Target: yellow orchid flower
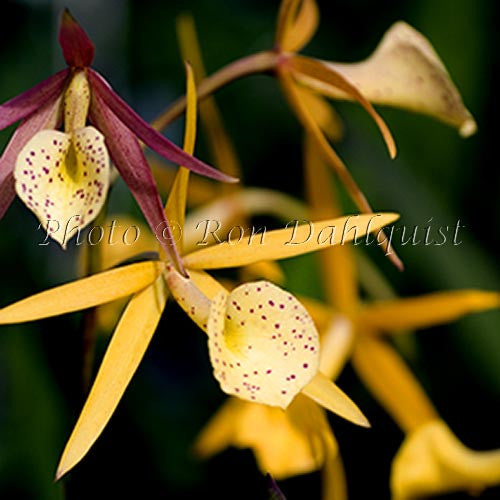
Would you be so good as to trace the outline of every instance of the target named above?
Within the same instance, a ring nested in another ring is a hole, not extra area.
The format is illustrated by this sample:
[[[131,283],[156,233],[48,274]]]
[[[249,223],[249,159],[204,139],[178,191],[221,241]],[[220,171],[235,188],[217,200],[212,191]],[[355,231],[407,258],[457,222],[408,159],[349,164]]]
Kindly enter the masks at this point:
[[[367,425],[367,421],[354,403],[332,382],[318,371],[319,355],[317,331],[307,311],[292,295],[267,282],[245,284],[229,293],[203,270],[242,266],[265,260],[281,259],[326,248],[320,238],[306,238],[310,231],[310,225],[296,227],[295,236],[301,245],[288,245],[290,230],[284,229],[267,232],[264,242],[250,236],[236,242],[229,241],[191,252],[183,257],[184,266],[189,270],[189,280],[178,273],[160,248],[161,259],[124,265],[35,295],[0,310],[0,324],[35,320],[104,304],[133,294],[118,323],[83,409],[63,453],[56,475],[58,479],[82,459],[105,427],[143,356],[163,311],[169,292],[194,321],[207,331],[209,339],[209,351],[215,374],[223,390],[243,398],[285,408],[300,391],[323,406],[360,425]],[[337,227],[344,231],[333,231],[326,245],[345,243],[370,231],[375,231],[397,219],[395,214],[379,214],[375,217],[366,215],[345,217],[315,223],[315,227],[331,229]],[[180,168],[165,209],[167,216],[176,221],[183,227],[188,177],[188,169]],[[196,95],[192,72],[188,65],[188,88],[189,104],[186,121],[185,152],[192,151],[194,146],[196,115]]]
[[[488,485],[500,482],[499,452],[474,453],[462,446],[442,421],[422,389],[397,352],[383,339],[383,335],[394,334],[453,321],[467,314],[500,307],[500,293],[471,290],[435,293],[414,298],[385,300],[365,305],[359,298],[355,262],[350,248],[339,245],[318,254],[322,266],[327,304],[307,299],[301,299],[321,333],[320,372],[334,380],[350,359],[361,379],[408,436],[394,461],[391,482],[394,498],[398,500],[409,499],[415,496],[463,489],[477,491]],[[315,415],[324,413],[318,406],[308,408],[292,405],[283,413],[278,414],[263,406],[229,399],[201,432],[194,449],[201,457],[208,457],[229,446],[252,448],[262,471],[280,479],[323,468],[323,498],[330,500],[347,499],[347,492],[341,457],[332,431]],[[328,171],[311,139],[306,141],[306,183],[312,216],[320,218],[335,217],[338,213]]]
[[[424,36],[405,23],[399,21],[389,29],[372,55],[362,63],[342,63],[328,62],[297,54],[313,36],[319,23],[319,11],[315,0],[283,0],[280,7],[273,50],[251,55],[229,64],[201,82],[198,88],[199,99],[205,98],[226,84],[249,74],[260,73],[272,74],[277,77],[283,89],[285,96],[303,127],[316,143],[322,156],[338,176],[360,211],[372,214],[371,206],[344,163],[329,143],[327,139],[337,139],[341,134],[341,126],[338,118],[325,98],[354,100],[361,104],[374,120],[382,133],[391,157],[396,156],[396,146],[389,130],[383,120],[373,107],[371,103],[394,106],[429,115],[458,128],[462,137],[475,133],[476,124],[470,113],[463,104],[459,93],[431,44]],[[182,97],[170,107],[153,122],[155,128],[162,129],[182,113],[186,102]],[[386,240],[381,232],[381,247],[392,262],[400,269],[403,265],[394,251],[388,252]]]

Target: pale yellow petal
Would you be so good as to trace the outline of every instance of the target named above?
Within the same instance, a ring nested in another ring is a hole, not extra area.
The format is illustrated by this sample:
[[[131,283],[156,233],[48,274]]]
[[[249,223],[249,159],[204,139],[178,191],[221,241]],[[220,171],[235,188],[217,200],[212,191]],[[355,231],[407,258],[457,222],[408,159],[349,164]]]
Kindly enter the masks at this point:
[[[371,104],[359,90],[355,85],[340,72],[331,66],[321,61],[308,57],[295,55],[289,60],[289,64],[292,69],[292,73],[297,80],[302,76],[307,77],[308,81],[314,80],[320,82],[320,84],[339,89],[350,96],[354,100],[358,102],[363,107],[376,123],[384,139],[391,158],[396,157],[396,145],[389,128],[381,117],[375,110]],[[312,86],[315,90],[318,87]]]
[[[321,263],[321,274],[328,302],[341,312],[352,314],[358,307],[358,292],[356,266],[354,260],[353,250],[350,246],[340,245],[320,253],[318,257]],[[342,214],[332,183],[332,179],[315,141],[306,133],[304,149],[305,180],[307,199],[311,209],[311,219],[316,220],[338,217]]]
[[[221,293],[213,299],[207,328],[210,359],[214,370],[214,375],[224,392],[246,400],[286,408],[295,396],[316,375],[319,359],[319,343],[318,334],[310,316],[297,299],[287,292],[268,282],[262,281],[241,285],[229,293]]]
[[[342,417],[351,422],[364,427],[369,427],[370,425],[368,421],[356,404],[333,382],[320,372],[318,372],[308,385],[303,388],[301,392],[326,409]]]
[[[356,85],[363,95],[373,103],[394,106],[429,115],[458,128],[461,135],[465,137],[475,134],[477,127],[476,122],[463,103],[460,94],[439,57],[430,43],[423,35],[404,22],[397,22],[388,30],[377,48],[369,58],[359,63],[330,63],[330,66],[340,72]],[[305,83],[335,98],[347,98],[346,94],[330,86],[320,85],[310,79]]]
[[[355,338],[355,334],[353,325],[349,319],[342,315],[337,314],[333,316],[326,329],[321,330],[320,372],[330,379],[335,380],[341,372],[351,355]]]
[[[124,312],[108,347],[89,395],[61,458],[56,475],[56,479],[60,478],[82,459],[99,436],[114,412],[141,360],[155,331],[163,311],[167,298],[167,294],[163,279],[159,277],[153,285],[138,293],[133,297]]]
[[[329,326],[334,316],[337,312],[332,308],[324,303],[320,301],[312,299],[308,297],[300,296],[299,299],[313,319],[318,331],[322,332],[326,330]]]
[[[76,233],[95,219],[104,204],[108,190],[110,173],[109,158],[102,133],[92,127],[86,127],[69,134],[53,130],[43,130],[37,133],[24,147],[19,154],[14,171],[16,192],[21,199],[35,214],[43,227],[55,241],[65,248],[68,242]]]
[[[210,295],[215,292],[215,287],[219,284],[207,274],[199,273],[196,277],[194,271],[188,270],[190,277],[186,278],[176,271],[171,265],[167,265],[165,271],[164,276],[172,296],[178,304],[197,325],[203,330],[207,330],[208,319],[211,306],[211,300]],[[217,293],[227,293],[223,287],[217,288]],[[197,282],[204,287],[203,291],[197,286]],[[191,276],[196,279],[190,279]]]
[[[377,231],[384,226],[394,222],[400,216],[392,213],[347,216],[330,220],[315,222],[309,222],[301,225],[291,224],[289,228],[267,232],[263,235],[250,235],[236,241],[228,241],[192,252],[183,258],[183,262],[186,267],[194,269],[210,269],[242,266],[265,260],[278,260],[328,248],[332,245],[343,244],[351,241],[356,238],[361,238],[369,232]]]
[[[500,450],[490,451],[473,451],[462,444],[442,420],[437,419],[420,427],[408,435],[393,461],[391,473],[391,488],[394,500],[409,500],[417,498],[426,498],[431,495],[444,494],[459,491],[465,491],[473,495],[478,495],[487,487],[500,484]]]
[[[373,329],[378,329],[388,332],[396,332],[406,329],[426,328],[454,321],[468,314],[500,307],[500,293],[477,290],[460,290],[458,291],[439,292],[412,298],[405,298],[376,302],[366,306],[360,314],[359,321]]]
[[[429,421],[437,418],[437,413],[418,382],[395,350],[385,342],[373,337],[361,336],[357,340],[352,359],[355,370],[369,390],[384,408],[404,431],[408,432]]]
[[[162,271],[163,263],[155,261],[149,261],[132,264],[107,271],[63,285],[42,292],[0,309],[0,324],[5,324],[31,321],[85,309],[109,302],[132,294],[152,284]]]

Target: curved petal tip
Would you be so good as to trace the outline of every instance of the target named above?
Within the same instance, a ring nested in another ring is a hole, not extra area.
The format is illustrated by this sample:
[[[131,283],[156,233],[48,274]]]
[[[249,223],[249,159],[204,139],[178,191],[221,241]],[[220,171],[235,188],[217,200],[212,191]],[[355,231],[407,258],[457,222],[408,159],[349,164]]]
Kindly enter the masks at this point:
[[[83,29],[72,16],[68,9],[65,9],[61,15],[58,40],[62,50],[65,61],[71,67],[89,67],[93,61],[95,48],[93,44]]]

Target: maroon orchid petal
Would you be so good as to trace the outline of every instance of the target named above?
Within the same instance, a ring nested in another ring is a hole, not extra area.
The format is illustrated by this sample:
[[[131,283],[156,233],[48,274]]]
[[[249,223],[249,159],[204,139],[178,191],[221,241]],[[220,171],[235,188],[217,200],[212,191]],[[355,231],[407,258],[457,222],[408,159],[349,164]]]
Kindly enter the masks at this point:
[[[93,44],[81,26],[77,22],[70,13],[68,9],[65,9],[61,16],[58,40],[63,52],[64,59],[69,66],[82,68],[90,66],[93,60],[95,48]]]
[[[183,166],[201,175],[225,182],[238,182],[235,178],[227,175],[213,168],[185,152],[154,129],[146,122],[116,94],[102,76],[93,70],[89,70],[88,74],[92,89],[94,94],[98,94],[115,115],[146,144],[152,149],[165,158],[173,163]]]
[[[61,94],[65,85],[68,74],[68,69],[64,69],[28,90],[6,102],[0,106],[0,130],[26,117],[40,108],[48,101]]]
[[[168,222],[165,217],[162,202],[157,189],[156,184],[139,143],[134,135],[116,116],[108,107],[98,94],[93,93],[90,114],[90,120],[103,134],[106,139],[106,144],[113,162],[134,196],[155,235],[179,271],[185,274],[177,248]]]
[[[35,112],[26,118],[17,128],[0,158],[0,218],[2,218],[12,201],[15,195],[14,180],[13,172],[16,162],[18,154],[29,140],[39,131],[45,128],[55,128],[61,123],[61,115],[60,110],[61,96],[52,99]]]

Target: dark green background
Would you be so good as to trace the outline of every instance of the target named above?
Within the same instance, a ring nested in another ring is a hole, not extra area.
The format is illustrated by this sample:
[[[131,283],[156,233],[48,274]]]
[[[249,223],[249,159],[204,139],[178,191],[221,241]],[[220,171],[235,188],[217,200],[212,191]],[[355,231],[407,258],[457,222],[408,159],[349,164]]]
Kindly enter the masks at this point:
[[[83,462],[60,484],[52,484],[56,463],[84,400],[81,384],[81,314],[0,329],[0,498],[17,499],[94,498],[189,498],[266,499],[265,484],[249,451],[230,450],[205,463],[197,462],[188,452],[194,437],[224,398],[211,374],[204,337],[174,305],[168,304],[164,319],[136,376],[106,430]],[[478,135],[463,141],[455,131],[428,118],[388,109],[381,110],[396,138],[400,150],[396,161],[389,160],[373,122],[353,104],[337,106],[346,123],[346,139],[338,148],[375,208],[401,212],[406,226],[425,226],[431,217],[436,227],[463,221],[462,245],[437,247],[406,246],[399,249],[408,270],[400,275],[375,251],[371,254],[402,296],[458,287],[499,288],[498,258],[499,172],[497,167],[498,9],[496,1],[448,0],[374,1],[363,0],[321,1],[321,30],[304,52],[327,59],[350,61],[367,57],[386,29],[401,18],[427,35],[446,64],[480,126]],[[194,14],[208,71],[212,72],[231,60],[271,46],[278,2],[236,0],[68,2],[98,47],[95,65],[148,120],[183,91],[184,75],[175,37],[175,16],[186,9]],[[499,414],[500,378],[500,313],[492,312],[420,333],[408,360],[447,422],[466,445],[479,449],[500,448]],[[234,84],[218,93],[218,101],[243,164],[246,184],[273,187],[301,197],[301,130],[271,77],[256,76]],[[0,36],[0,100],[6,100],[50,75],[63,65],[56,42],[57,15],[64,2],[3,2]],[[65,254],[54,245],[38,247],[43,238],[35,219],[17,199],[0,225],[1,306],[75,276],[77,252],[73,245]],[[387,498],[390,461],[403,435],[347,368],[340,378],[340,384],[359,403],[373,424],[372,431],[361,430],[332,417],[345,462],[352,499]],[[292,260],[285,265],[291,289],[321,296],[312,258]],[[312,474],[279,483],[289,499],[319,498],[319,474]],[[114,191],[111,208],[139,212],[121,185]],[[180,143],[181,121],[168,131],[168,135]],[[209,157],[202,137],[196,150],[201,159]],[[487,491],[481,498],[499,498],[500,489]],[[6,144],[12,128],[0,133],[0,144]],[[98,351],[100,357],[107,341],[102,338]]]

